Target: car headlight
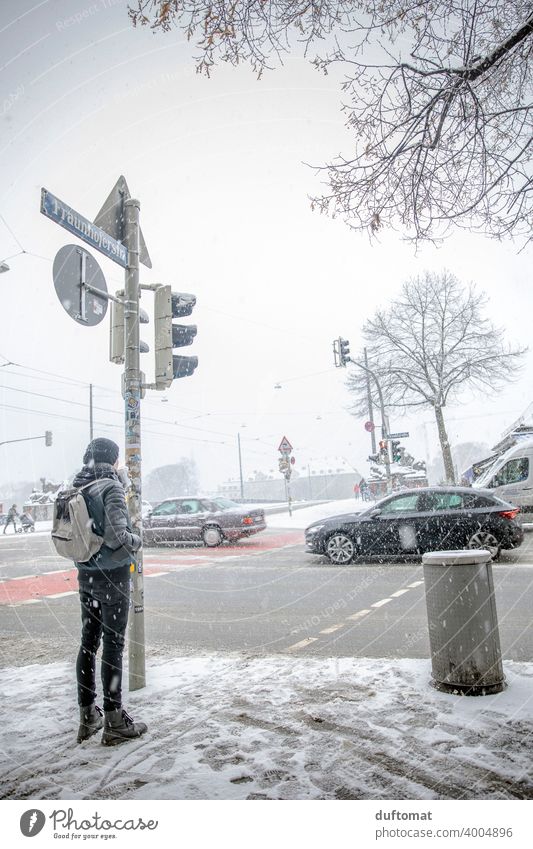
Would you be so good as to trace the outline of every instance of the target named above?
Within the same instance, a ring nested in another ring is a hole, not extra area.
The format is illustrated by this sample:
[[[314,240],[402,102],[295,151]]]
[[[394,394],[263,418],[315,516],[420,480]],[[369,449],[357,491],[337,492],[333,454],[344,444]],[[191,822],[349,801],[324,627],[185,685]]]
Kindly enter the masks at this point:
[[[306,529],[306,535],[310,535],[316,533],[321,530],[324,526],[323,524],[319,525],[316,525]]]

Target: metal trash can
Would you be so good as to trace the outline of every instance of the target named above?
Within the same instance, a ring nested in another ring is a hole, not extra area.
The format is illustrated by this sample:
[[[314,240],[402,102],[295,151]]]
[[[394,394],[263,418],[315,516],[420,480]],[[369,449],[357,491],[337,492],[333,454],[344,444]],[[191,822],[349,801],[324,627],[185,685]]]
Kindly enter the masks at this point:
[[[441,691],[465,695],[486,695],[501,692],[506,686],[502,663],[490,553],[483,549],[473,551],[469,550],[428,552],[422,556],[432,664],[432,686]]]

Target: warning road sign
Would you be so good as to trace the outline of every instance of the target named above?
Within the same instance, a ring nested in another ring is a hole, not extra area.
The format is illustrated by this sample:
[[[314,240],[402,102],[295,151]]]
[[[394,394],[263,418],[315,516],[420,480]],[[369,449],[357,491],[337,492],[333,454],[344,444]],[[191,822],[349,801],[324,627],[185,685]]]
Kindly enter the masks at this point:
[[[287,454],[291,452],[292,450],[292,446],[286,437],[284,436],[282,439],[278,448],[278,451],[283,454]]]

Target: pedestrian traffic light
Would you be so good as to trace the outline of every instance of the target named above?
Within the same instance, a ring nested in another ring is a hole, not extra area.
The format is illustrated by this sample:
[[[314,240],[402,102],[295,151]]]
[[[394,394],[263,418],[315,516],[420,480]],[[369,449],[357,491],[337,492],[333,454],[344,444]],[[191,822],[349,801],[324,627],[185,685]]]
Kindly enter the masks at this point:
[[[48,447],[52,446],[52,432],[50,431],[45,431],[45,446],[49,446]]]
[[[190,315],[196,303],[196,297],[192,294],[172,292],[169,285],[159,286],[155,291],[154,304],[155,336],[155,372],[156,388],[161,389],[168,388],[174,379],[192,375],[198,364],[198,357],[173,356],[173,348],[188,346],[192,343],[197,333],[197,325],[188,325],[174,324],[172,319]]]
[[[350,361],[349,352],[350,354],[349,341],[339,336],[339,361],[341,366],[346,366],[346,363]]]
[[[392,452],[392,458],[393,462],[398,463],[402,462],[402,450],[400,446],[400,440],[392,440],[391,444]]]

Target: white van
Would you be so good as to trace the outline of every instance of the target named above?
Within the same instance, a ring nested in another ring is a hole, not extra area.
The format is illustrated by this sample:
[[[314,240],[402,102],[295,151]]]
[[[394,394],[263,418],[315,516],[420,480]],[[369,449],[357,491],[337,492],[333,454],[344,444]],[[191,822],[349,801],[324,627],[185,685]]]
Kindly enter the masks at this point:
[[[533,439],[520,441],[499,456],[471,485],[475,488],[487,488],[492,490],[495,495],[520,507],[521,511],[519,518],[526,522],[533,521]]]

